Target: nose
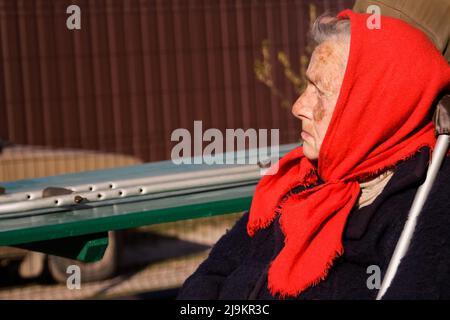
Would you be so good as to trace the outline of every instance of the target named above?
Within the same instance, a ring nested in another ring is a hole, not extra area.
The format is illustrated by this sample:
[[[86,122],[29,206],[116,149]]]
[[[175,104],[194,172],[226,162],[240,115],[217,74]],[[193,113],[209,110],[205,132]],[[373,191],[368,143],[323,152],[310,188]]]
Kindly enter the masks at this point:
[[[292,107],[291,111],[294,116],[295,117],[301,120],[310,119],[310,113],[308,110],[308,105],[305,93],[303,93],[295,102]]]

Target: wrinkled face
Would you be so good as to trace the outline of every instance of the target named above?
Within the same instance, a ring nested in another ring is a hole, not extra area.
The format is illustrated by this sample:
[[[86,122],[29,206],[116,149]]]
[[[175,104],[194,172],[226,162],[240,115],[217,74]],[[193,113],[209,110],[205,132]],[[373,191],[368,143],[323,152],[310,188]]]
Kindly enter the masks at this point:
[[[303,150],[306,157],[311,160],[317,160],[321,146],[332,117],[333,112],[335,108],[344,75],[346,62],[348,55],[348,41],[325,41],[316,47],[312,55],[310,63],[306,73],[308,81],[307,86],[305,90],[293,105],[292,110],[293,115],[302,121],[302,131],[301,135],[303,142]]]

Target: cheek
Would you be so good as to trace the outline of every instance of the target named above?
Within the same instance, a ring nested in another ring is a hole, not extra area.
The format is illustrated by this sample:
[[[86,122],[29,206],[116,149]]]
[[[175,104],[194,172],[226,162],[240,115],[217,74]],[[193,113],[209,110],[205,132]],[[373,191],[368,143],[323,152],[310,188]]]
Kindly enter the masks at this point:
[[[321,139],[325,136],[328,127],[331,120],[332,112],[333,111],[329,108],[332,107],[325,101],[320,101],[315,107],[313,111],[314,120],[314,124],[318,138]]]
[[[314,109],[313,110],[313,115],[314,121],[319,122],[321,122],[325,116],[325,113],[326,111],[323,103],[319,98],[318,101],[315,105]]]

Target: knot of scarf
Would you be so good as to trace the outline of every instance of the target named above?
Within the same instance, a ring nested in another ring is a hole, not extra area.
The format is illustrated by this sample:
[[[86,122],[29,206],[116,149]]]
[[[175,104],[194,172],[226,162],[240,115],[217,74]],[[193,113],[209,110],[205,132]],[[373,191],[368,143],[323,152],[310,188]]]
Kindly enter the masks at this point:
[[[268,227],[278,214],[281,229],[285,237],[284,247],[271,263],[268,274],[268,286],[273,296],[294,296],[325,279],[336,258],[343,254],[342,237],[348,216],[357,202],[361,190],[358,181],[374,177],[387,170],[395,168],[398,163],[411,157],[423,146],[430,147],[430,157],[436,142],[432,120],[433,103],[442,91],[450,87],[450,69],[444,58],[422,32],[398,19],[381,16],[381,29],[368,29],[366,25],[369,14],[358,14],[346,9],[337,16],[351,20],[351,34],[349,58],[340,92],[330,124],[321,147],[316,165],[304,156],[302,147],[296,148],[277,162],[277,172],[263,177],[257,186],[250,210],[247,232],[252,237],[261,229]],[[304,192],[293,193],[293,187],[304,186]],[[320,178],[323,183],[318,184]]]

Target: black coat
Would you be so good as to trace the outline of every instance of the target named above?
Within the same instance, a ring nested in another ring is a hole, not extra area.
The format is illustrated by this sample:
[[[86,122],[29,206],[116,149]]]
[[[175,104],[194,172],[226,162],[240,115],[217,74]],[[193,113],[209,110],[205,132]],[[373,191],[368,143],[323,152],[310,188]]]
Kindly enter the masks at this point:
[[[401,232],[418,187],[425,180],[428,160],[428,148],[425,147],[412,158],[402,162],[397,166],[393,176],[384,189],[372,204],[350,213],[343,235],[344,255],[336,259],[325,280],[301,293],[297,299],[375,299],[378,289],[368,289],[368,278],[375,274],[367,267],[374,265],[380,267],[382,279]],[[178,299],[274,299],[267,287],[267,272],[269,264],[283,247],[284,239],[277,219],[267,228],[260,231],[252,238],[247,235],[246,228],[249,213],[245,213],[232,229],[225,234],[212,249],[208,257],[186,281],[179,292]],[[418,222],[409,251],[400,265],[398,273],[383,299],[450,299],[450,157],[446,156]]]

